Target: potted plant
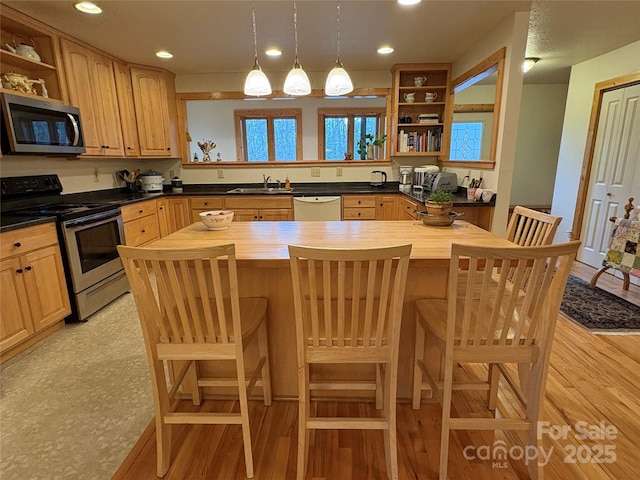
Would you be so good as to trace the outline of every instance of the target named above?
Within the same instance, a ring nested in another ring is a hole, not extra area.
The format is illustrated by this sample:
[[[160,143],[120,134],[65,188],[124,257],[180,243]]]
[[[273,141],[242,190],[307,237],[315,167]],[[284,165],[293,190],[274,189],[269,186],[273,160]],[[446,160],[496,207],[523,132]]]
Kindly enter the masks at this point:
[[[360,159],[363,160],[369,159],[371,160],[375,159],[374,147],[379,147],[383,146],[387,136],[386,134],[378,138],[371,134],[367,134],[363,137],[362,137],[358,143],[357,153]]]
[[[451,208],[453,204],[452,200],[454,196],[449,192],[442,190],[436,190],[429,195],[425,201],[425,204],[428,214],[440,216],[448,216]]]

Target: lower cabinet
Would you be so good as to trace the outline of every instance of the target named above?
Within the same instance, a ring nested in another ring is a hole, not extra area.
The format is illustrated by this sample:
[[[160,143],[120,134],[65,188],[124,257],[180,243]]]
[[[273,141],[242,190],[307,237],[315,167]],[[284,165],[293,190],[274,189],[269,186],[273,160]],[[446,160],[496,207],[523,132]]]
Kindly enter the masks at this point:
[[[418,212],[421,211],[421,206],[422,204],[405,196],[400,199],[400,213],[399,211],[400,220],[419,220],[420,218]]]
[[[45,333],[52,331],[47,329],[57,323],[62,327],[64,318],[71,313],[65,277],[55,223],[20,229],[0,234],[0,245],[2,245],[2,254],[0,258],[0,289],[2,296],[0,311],[0,353],[3,360],[11,357],[31,344],[30,340],[37,340]]]
[[[190,198],[191,220],[193,222],[200,222],[199,213],[214,210],[222,210],[225,208],[224,203],[224,196],[197,196]]]
[[[224,207],[225,209],[234,211],[234,221],[288,221],[293,220],[293,203],[291,195],[281,196],[228,196],[224,197]]]
[[[157,204],[155,199],[135,203],[122,206],[121,209],[123,220],[126,246],[140,246],[160,238],[160,234],[157,211]]]
[[[454,207],[451,209],[457,213],[465,214],[460,219],[489,231],[491,231],[494,208],[493,206],[472,206],[468,207]]]
[[[343,207],[342,216],[343,220],[399,220],[399,212],[400,198],[398,194],[389,194],[387,195],[342,195],[342,202]]]
[[[193,222],[190,207],[190,202],[188,197],[164,197],[157,200],[157,213],[159,228],[159,234],[161,238],[168,235],[189,225]]]

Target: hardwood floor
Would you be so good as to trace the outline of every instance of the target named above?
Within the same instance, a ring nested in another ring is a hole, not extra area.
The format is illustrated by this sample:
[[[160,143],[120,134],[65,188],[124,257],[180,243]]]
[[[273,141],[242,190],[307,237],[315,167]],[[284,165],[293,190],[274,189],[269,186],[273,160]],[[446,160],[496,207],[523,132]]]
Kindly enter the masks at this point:
[[[544,436],[544,452],[551,450],[550,461],[544,468],[546,480],[587,479],[635,479],[638,462],[637,446],[640,442],[640,335],[593,335],[560,315],[548,378],[545,411],[550,433]],[[164,479],[245,479],[241,432],[239,426],[175,426],[173,437],[172,466]],[[315,480],[358,479],[386,479],[386,473],[382,432],[370,431],[329,431],[312,434],[307,477]],[[517,459],[521,442],[515,432],[461,432],[452,432],[449,460],[449,474],[451,479],[528,479],[524,459]],[[292,401],[276,401],[268,408],[259,401],[252,401],[250,407],[256,479],[294,479],[296,471],[297,403]],[[398,403],[398,450],[400,479],[437,479],[439,444],[440,406],[424,403],[420,410],[413,411],[408,403]],[[114,479],[155,480],[155,434],[152,422],[116,473]],[[321,414],[354,416],[375,410],[373,403],[339,403],[327,401],[313,403]],[[468,392],[455,392],[453,409],[483,411],[485,403],[484,395]],[[501,439],[512,451],[503,462],[482,459],[483,446],[491,447]],[[498,415],[511,415],[520,408],[514,396],[505,388],[499,397]],[[597,285],[616,294],[622,294],[622,280],[603,274]],[[217,411],[238,407],[235,401],[206,401],[202,408]],[[577,263],[572,273],[588,281],[596,270]],[[640,287],[632,285],[623,297],[640,306]],[[486,375],[484,365],[471,368],[459,368],[458,375]],[[476,458],[470,460],[464,456],[465,446],[468,454],[474,453]],[[564,428],[565,436],[558,435]]]

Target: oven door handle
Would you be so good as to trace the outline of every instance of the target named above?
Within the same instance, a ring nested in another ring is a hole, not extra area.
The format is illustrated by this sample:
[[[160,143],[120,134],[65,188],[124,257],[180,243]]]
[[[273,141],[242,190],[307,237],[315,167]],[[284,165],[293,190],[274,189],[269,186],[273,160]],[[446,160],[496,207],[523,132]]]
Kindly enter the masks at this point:
[[[67,115],[72,125],[74,132],[74,138],[72,144],[73,147],[78,146],[79,138],[80,135],[79,128],[78,124],[72,114],[68,113],[67,114]]]
[[[110,221],[114,218],[120,217],[121,215],[120,209],[117,209],[82,217],[77,219],[69,220],[63,222],[66,229],[79,229],[86,226],[96,226]]]

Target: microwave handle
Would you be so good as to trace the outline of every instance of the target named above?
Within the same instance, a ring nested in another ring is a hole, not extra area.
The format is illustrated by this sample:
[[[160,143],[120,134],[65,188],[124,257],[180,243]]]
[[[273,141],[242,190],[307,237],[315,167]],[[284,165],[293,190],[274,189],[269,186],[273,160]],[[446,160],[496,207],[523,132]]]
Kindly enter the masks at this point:
[[[77,123],[75,119],[72,114],[68,113],[67,114],[67,115],[72,124],[74,131],[74,139],[72,145],[73,146],[78,146],[79,138],[79,128]]]

